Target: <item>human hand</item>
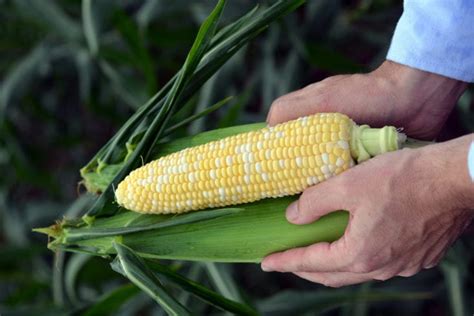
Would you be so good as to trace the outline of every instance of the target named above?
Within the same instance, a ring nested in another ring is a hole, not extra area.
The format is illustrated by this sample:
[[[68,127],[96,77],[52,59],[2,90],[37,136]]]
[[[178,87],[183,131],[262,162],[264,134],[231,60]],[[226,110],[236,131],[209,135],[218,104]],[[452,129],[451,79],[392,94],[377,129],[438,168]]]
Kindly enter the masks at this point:
[[[357,122],[361,124],[368,124],[374,127],[389,125],[404,128],[404,132],[411,137],[422,139],[434,139],[439,132],[457,100],[467,86],[467,83],[459,81],[435,74],[419,70],[389,61],[385,61],[378,69],[367,74],[340,75],[331,77],[276,99],[273,103],[266,121],[271,125],[319,112],[340,112],[348,115]]]
[[[378,156],[352,168],[339,175],[307,189],[298,200],[287,208],[287,219],[294,224],[307,224],[332,211],[340,209],[347,210],[350,214],[348,226],[343,237],[332,243],[317,243],[307,247],[293,249],[267,256],[262,263],[262,270],[268,271],[291,272],[305,279],[333,287],[358,283],[370,280],[385,280],[395,276],[410,276],[425,268],[430,268],[436,265],[448,248],[468,225],[474,216],[474,185],[471,180],[467,168],[467,152],[470,144],[474,139],[474,133],[462,138],[417,149],[406,149]]]

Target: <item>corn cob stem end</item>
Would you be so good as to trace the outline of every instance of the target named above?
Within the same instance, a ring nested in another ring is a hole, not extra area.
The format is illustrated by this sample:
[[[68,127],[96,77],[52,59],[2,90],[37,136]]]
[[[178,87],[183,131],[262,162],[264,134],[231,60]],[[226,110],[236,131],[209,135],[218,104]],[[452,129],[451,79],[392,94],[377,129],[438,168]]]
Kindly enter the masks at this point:
[[[396,127],[390,126],[386,126],[382,128],[372,128],[367,125],[354,125],[352,129],[351,146],[351,154],[356,161],[359,163],[377,155],[392,151],[399,149],[406,140],[406,135],[397,131]]]

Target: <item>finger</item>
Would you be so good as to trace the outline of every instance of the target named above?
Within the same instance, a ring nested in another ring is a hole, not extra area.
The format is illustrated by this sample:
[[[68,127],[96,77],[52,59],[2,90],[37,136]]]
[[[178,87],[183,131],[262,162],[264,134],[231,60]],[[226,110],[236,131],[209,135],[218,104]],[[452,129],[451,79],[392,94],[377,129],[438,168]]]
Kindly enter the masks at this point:
[[[370,274],[359,274],[347,272],[328,273],[296,272],[294,274],[306,280],[324,285],[328,287],[334,287],[334,288],[367,282],[374,279]]]
[[[272,126],[276,124],[308,115],[320,112],[336,111],[337,110],[330,105],[331,94],[324,92],[328,87],[338,81],[344,78],[346,76],[334,76],[317,83],[308,86],[304,88],[285,95],[275,100],[271,106],[267,118],[267,123]]]
[[[289,205],[286,211],[286,216],[288,221],[294,224],[308,224],[331,212],[339,210],[345,210],[350,211],[356,207],[351,203],[352,199],[351,194],[351,185],[345,180],[346,174],[342,174],[337,177],[334,177],[306,189],[298,200]]]
[[[312,246],[291,249],[286,251],[269,255],[262,262],[261,267],[263,271],[294,272],[298,271],[303,272],[324,272],[345,271],[350,262],[350,257],[344,249],[345,238],[344,237],[332,243],[322,242],[311,245]]]
[[[331,287],[338,287],[361,283],[373,280],[381,281],[385,281],[396,276],[398,269],[394,266],[390,265],[390,266],[385,267],[369,273],[340,272],[294,272],[294,274],[307,280],[325,285]]]
[[[405,277],[410,277],[418,273],[421,269],[419,265],[416,265],[409,268],[405,269],[399,273],[398,272],[398,276]]]

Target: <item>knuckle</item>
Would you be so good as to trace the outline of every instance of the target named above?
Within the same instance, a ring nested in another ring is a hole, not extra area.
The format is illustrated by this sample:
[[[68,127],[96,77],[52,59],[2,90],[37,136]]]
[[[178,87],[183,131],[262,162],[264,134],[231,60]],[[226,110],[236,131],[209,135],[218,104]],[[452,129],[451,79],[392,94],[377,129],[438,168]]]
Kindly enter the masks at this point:
[[[399,276],[404,277],[410,277],[418,273],[419,269],[417,268],[411,268],[409,269],[408,269],[400,273]]]
[[[317,283],[319,283],[326,287],[334,288],[335,286],[335,282],[332,281],[328,279],[322,279]]]
[[[343,286],[343,283],[335,281],[329,281],[326,286],[332,288],[339,288]]]
[[[272,115],[275,111],[277,114],[278,112],[283,110],[285,107],[287,103],[286,97],[284,96],[280,97],[279,97],[272,102],[271,107]]]
[[[373,280],[385,281],[392,278],[395,274],[392,272],[383,272],[378,275],[374,276]]]
[[[373,271],[375,267],[375,265],[372,261],[368,259],[363,259],[365,260],[361,260],[357,261],[352,265],[351,272],[356,273],[360,273],[358,274],[365,273],[369,273]]]

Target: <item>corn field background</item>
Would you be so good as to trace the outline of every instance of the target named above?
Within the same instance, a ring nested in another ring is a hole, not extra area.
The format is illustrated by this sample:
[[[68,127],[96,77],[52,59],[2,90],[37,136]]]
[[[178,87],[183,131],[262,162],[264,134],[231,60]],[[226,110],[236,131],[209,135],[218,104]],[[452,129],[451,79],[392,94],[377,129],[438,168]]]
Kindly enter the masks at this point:
[[[108,0],[97,1],[87,0],[0,0],[0,268],[0,315],[151,315],[180,314],[181,305],[194,314],[333,315],[472,315],[474,311],[474,233],[472,228],[455,244],[439,266],[410,277],[335,289],[307,282],[292,275],[262,272],[257,264],[242,264],[176,261],[151,262],[148,268],[164,278],[149,285],[152,295],[128,280],[115,262],[91,255],[48,250],[46,236],[32,232],[32,228],[48,226],[61,218],[81,218],[92,206],[97,196],[86,192],[79,172],[138,109],[149,101],[181,68],[201,25],[213,10],[218,1]],[[192,93],[173,119],[186,124],[175,129],[172,137],[177,138],[213,129],[264,121],[270,105],[278,96],[335,74],[370,71],[383,61],[396,23],[402,11],[402,1],[386,0],[311,0],[271,22],[267,28],[251,34],[246,42],[216,69],[213,75]],[[474,91],[471,86],[462,97],[438,139],[445,140],[474,131]],[[216,29],[221,29],[251,11],[257,2],[248,0],[228,0]],[[265,10],[277,1],[259,1],[260,10]],[[125,248],[118,252],[133,262],[133,255]],[[248,24],[262,17],[249,15]]]

